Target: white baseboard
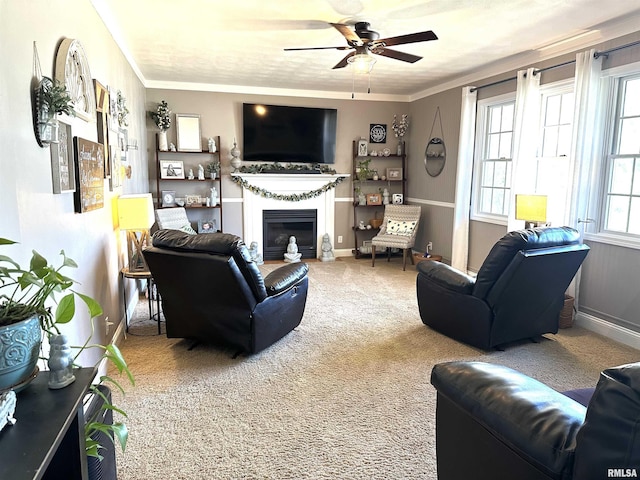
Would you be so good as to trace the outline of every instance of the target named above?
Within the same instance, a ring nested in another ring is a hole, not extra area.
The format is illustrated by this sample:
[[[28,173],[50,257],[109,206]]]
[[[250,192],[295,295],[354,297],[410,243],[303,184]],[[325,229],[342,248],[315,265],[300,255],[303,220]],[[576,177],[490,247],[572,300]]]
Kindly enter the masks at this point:
[[[350,249],[335,249],[334,252],[334,256],[337,257],[345,257],[352,256],[353,254],[352,249],[348,248]]]
[[[631,330],[617,325],[594,316],[580,312],[577,312],[575,320],[576,324],[618,342],[634,348],[640,350],[640,333]]]

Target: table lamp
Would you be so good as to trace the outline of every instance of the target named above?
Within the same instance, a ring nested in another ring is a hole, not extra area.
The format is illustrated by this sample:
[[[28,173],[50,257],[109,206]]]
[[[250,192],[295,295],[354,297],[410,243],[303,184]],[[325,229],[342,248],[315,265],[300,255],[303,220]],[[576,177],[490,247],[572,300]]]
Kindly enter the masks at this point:
[[[149,230],[153,225],[155,221],[153,203],[151,193],[146,194],[141,194],[123,195],[118,198],[118,210],[119,226],[121,230],[126,230],[127,234],[129,269],[131,271],[149,271],[142,252],[143,248],[148,245],[149,239]]]
[[[515,202],[516,210],[515,218],[518,220],[525,220],[525,228],[532,228],[545,225],[547,216],[547,195],[530,195],[516,194],[516,198]]]

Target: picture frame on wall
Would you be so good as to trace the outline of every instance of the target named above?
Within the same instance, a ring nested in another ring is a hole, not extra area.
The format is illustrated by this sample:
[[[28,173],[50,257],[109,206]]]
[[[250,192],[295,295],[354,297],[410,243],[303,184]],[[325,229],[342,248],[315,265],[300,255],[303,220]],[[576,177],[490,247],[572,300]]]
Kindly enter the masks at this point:
[[[387,124],[370,124],[370,140],[369,138],[370,143],[380,144],[381,143],[386,143],[387,133]]]
[[[74,145],[74,156],[76,172],[76,190],[74,194],[74,205],[76,213],[84,213],[98,209],[103,208],[104,204],[104,148],[102,144],[81,138],[76,136],[73,141]]]
[[[53,193],[56,194],[75,192],[76,188],[74,159],[73,152],[73,142],[71,126],[72,125],[59,121],[59,143],[51,143],[50,147],[52,174]]]
[[[194,114],[176,114],[177,142],[177,151],[184,152],[202,152],[202,140],[200,122],[200,115]]]
[[[170,161],[160,160],[160,179],[183,179],[185,178],[183,161],[172,160]]]
[[[96,98],[96,117],[97,135],[98,143],[102,143],[104,147],[105,157],[105,178],[109,178],[111,174],[110,156],[105,154],[110,153],[109,142],[109,128],[108,121],[110,105],[109,104],[109,93],[107,88],[98,81],[94,79],[93,81]]]

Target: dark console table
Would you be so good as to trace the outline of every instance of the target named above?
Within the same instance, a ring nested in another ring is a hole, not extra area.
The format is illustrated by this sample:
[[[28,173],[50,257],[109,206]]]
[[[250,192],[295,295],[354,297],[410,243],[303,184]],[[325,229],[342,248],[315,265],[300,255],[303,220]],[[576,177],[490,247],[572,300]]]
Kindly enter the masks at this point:
[[[0,433],[0,479],[15,480],[30,479],[87,479],[88,475],[85,448],[83,400],[96,374],[96,368],[81,368],[74,371],[76,379],[70,386],[57,390],[51,390],[47,387],[49,372],[40,372],[30,385],[17,394],[16,410],[14,416],[18,422],[14,425],[7,425]]]

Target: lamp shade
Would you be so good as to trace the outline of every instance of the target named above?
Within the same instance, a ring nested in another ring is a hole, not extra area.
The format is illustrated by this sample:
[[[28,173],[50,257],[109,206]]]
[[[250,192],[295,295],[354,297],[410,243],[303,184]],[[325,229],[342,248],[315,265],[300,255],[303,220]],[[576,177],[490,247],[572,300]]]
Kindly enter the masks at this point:
[[[153,225],[155,221],[153,203],[151,193],[139,194],[123,195],[118,198],[118,216],[120,229],[125,230],[149,230]]]
[[[515,206],[516,210],[515,218],[519,220],[523,220],[531,222],[546,222],[547,218],[547,195],[530,195],[516,194]]]

